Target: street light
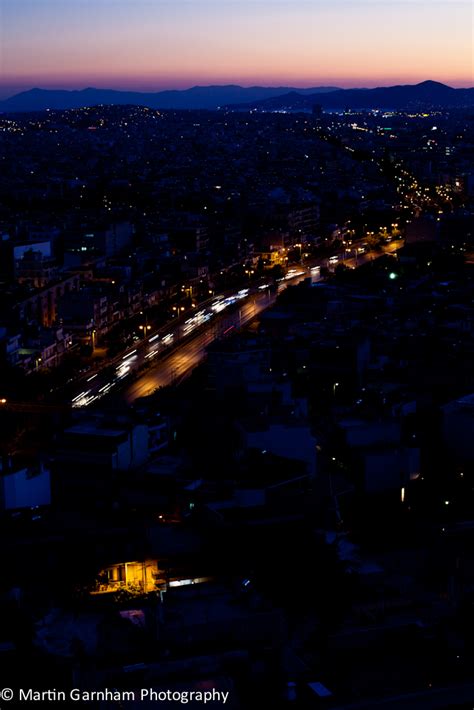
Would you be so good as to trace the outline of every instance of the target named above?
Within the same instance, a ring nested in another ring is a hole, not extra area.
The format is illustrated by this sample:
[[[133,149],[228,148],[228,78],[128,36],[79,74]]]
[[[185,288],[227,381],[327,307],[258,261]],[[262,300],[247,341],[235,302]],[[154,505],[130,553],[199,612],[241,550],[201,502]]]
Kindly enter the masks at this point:
[[[145,339],[148,331],[152,329],[152,326],[148,324],[148,317],[146,312],[142,311],[140,311],[140,315],[144,315],[144,324],[140,324],[139,326],[139,330],[143,331],[144,337]]]
[[[146,337],[147,331],[151,330],[153,326],[149,325],[145,324],[146,325],[139,325],[139,329],[143,331],[144,333],[144,338]]]

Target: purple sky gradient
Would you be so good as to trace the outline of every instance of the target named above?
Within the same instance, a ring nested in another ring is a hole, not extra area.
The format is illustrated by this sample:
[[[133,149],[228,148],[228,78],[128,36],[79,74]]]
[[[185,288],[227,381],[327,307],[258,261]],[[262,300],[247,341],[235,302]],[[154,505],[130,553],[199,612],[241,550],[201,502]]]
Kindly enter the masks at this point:
[[[196,84],[227,83],[270,85],[316,86],[320,85],[369,86],[405,83],[434,79],[456,86],[473,86],[473,67],[472,2],[465,0],[432,0],[428,3],[414,0],[21,0],[0,0],[0,92],[3,96],[36,86],[47,88],[82,88],[89,86],[154,91],[169,88],[185,88]]]

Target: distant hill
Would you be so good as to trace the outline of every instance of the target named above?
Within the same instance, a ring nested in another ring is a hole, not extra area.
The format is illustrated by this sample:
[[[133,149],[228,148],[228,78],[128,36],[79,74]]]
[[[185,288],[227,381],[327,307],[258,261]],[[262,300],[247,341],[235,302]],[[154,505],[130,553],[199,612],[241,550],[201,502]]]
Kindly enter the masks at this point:
[[[317,87],[305,89],[296,89],[288,87],[250,87],[246,88],[236,85],[225,85],[223,86],[197,86],[183,90],[170,90],[150,93],[89,88],[81,90],[47,90],[36,88],[20,93],[0,102],[0,112],[13,112],[36,111],[48,109],[66,109],[86,107],[102,104],[109,105],[138,105],[156,109],[215,109],[221,106],[252,102],[279,96],[293,92],[299,95],[315,95],[338,90],[337,87]]]
[[[317,103],[326,109],[383,109],[449,108],[453,107],[474,106],[474,88],[462,89],[456,89],[435,81],[425,81],[415,85],[405,85],[367,89],[341,89],[325,94],[300,94],[293,91],[284,95],[247,103],[238,107],[240,109],[256,109],[272,111],[277,110],[307,110]]]

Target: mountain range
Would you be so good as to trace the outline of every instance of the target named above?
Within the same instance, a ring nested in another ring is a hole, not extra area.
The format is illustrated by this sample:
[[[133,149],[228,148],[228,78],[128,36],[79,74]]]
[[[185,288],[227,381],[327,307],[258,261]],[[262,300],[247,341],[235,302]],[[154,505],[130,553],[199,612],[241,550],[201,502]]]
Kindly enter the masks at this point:
[[[183,90],[169,90],[151,93],[89,88],[81,90],[46,90],[37,88],[22,92],[0,102],[0,112],[21,112],[88,107],[98,105],[137,105],[157,109],[216,109],[220,107],[241,110],[255,109],[265,111],[288,110],[292,111],[309,110],[317,103],[324,109],[340,110],[349,109],[420,109],[474,106],[474,88],[456,89],[436,81],[425,81],[414,85],[405,85],[367,89],[342,89],[335,87],[316,87],[303,89],[286,87],[242,87],[237,85],[197,86]]]
[[[420,109],[474,106],[474,88],[456,89],[441,83],[433,81],[425,81],[414,85],[404,85],[366,89],[339,89],[324,95],[302,95],[293,91],[286,94],[248,103],[244,106],[239,106],[239,109],[252,109],[272,111],[283,110],[289,110],[294,111],[311,109],[315,104],[319,104],[323,109],[342,110],[349,108],[353,110],[362,109]]]
[[[222,106],[258,101],[293,93],[304,95],[309,94],[319,94],[336,90],[338,87],[318,87],[303,89],[297,89],[289,87],[261,87],[257,86],[245,88],[237,85],[224,85],[220,86],[197,86],[183,90],[169,90],[151,93],[90,88],[79,90],[48,90],[36,88],[22,92],[0,102],[0,112],[14,112],[37,111],[48,109],[68,109],[95,106],[100,104],[111,105],[137,105],[157,109],[216,109]]]

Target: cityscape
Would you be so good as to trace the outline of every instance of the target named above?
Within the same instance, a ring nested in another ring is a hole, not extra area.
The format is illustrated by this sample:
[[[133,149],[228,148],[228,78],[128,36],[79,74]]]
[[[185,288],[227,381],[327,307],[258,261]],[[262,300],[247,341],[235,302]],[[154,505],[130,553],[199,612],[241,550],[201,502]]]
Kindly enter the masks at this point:
[[[0,76],[0,694],[0,706],[123,708],[229,707],[234,710],[465,709],[474,707],[474,85],[468,2],[434,2],[429,23],[417,2],[307,2],[159,3],[101,0],[94,9],[84,2],[4,0]],[[396,68],[387,31],[391,25],[406,38]],[[336,49],[326,34],[329,30],[341,36]]]

